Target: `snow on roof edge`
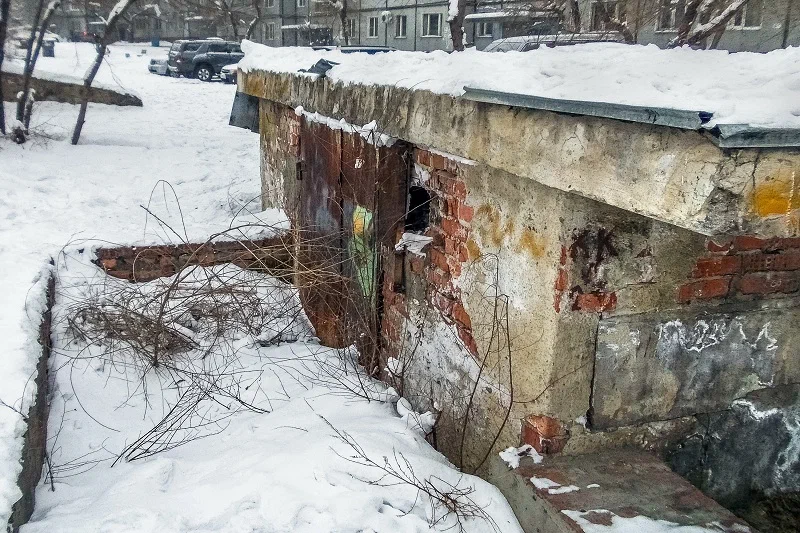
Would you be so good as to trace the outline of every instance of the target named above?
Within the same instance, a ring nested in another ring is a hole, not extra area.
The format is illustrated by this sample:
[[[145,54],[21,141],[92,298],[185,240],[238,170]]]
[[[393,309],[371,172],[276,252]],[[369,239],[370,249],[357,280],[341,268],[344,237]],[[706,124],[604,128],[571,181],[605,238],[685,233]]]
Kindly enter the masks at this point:
[[[566,101],[659,108],[677,111],[700,110],[714,115],[706,127],[726,125],[761,130],[800,130],[800,47],[791,47],[764,54],[683,48],[663,50],[653,45],[633,45],[613,43],[596,43],[541,49],[529,52],[486,53],[471,49],[461,53],[396,51],[383,54],[350,54],[299,47],[274,48],[244,40],[245,58],[238,64],[242,71],[258,70],[293,74],[323,58],[339,63],[326,74],[330,80],[347,84],[394,86],[411,90],[424,90],[456,97],[464,97],[464,87]]]

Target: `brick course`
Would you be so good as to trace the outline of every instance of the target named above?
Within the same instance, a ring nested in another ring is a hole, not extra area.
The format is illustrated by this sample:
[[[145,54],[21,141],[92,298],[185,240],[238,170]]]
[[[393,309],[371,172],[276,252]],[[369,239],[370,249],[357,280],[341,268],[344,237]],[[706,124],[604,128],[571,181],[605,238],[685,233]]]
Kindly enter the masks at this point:
[[[471,319],[462,302],[460,292],[451,281],[461,274],[462,264],[468,260],[469,254],[466,244],[469,236],[471,222],[474,216],[474,208],[465,204],[467,191],[458,162],[427,150],[416,148],[414,152],[414,161],[430,173],[430,179],[426,185],[432,196],[430,222],[427,234],[434,239],[426,248],[426,258],[410,256],[408,262],[410,273],[423,277],[428,287],[428,302],[439,311],[446,322],[454,325],[459,337],[469,352],[477,357],[477,345],[473,337]],[[383,296],[384,305],[383,324],[392,321],[392,325],[382,325],[390,343],[399,342],[399,333],[404,316],[408,315],[405,296],[397,293],[395,288],[384,283]]]
[[[765,238],[744,235],[731,238],[710,238],[705,245],[709,255],[697,260],[689,277],[693,279],[678,288],[676,299],[681,303],[689,303],[696,300],[745,299],[767,296],[777,297],[794,293],[800,291],[800,238]]]

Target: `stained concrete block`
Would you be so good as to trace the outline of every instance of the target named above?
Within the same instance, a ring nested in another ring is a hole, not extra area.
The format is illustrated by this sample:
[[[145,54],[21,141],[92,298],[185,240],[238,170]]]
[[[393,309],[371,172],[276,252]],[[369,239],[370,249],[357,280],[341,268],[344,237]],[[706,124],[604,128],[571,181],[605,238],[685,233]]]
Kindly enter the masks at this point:
[[[791,362],[796,358],[800,328],[800,308],[795,307],[721,313],[654,313],[605,319],[599,324],[592,401],[592,427],[602,429],[715,411],[726,408],[734,400],[752,391],[798,379],[798,371]]]
[[[675,470],[722,504],[751,519],[758,528],[764,521],[763,531],[796,531],[800,523],[800,384],[753,392],[734,402],[727,410],[698,418],[705,431],[686,438],[669,456],[669,462]]]
[[[745,533],[756,532],[751,527],[679,476],[655,456],[633,449],[624,449],[615,451],[583,455],[547,457],[540,465],[527,458],[522,458],[519,468],[511,470],[500,460],[494,464],[493,481],[506,496],[526,533],[575,533],[590,530],[596,525],[616,525],[620,522],[634,530],[647,531],[647,525],[656,520],[663,520],[679,526],[708,527],[709,531]]]

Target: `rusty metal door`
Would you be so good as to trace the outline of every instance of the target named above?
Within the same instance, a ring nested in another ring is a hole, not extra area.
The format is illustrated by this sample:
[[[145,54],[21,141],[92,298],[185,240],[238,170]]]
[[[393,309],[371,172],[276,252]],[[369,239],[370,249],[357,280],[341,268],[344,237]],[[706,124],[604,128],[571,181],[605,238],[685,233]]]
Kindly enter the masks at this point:
[[[296,232],[298,244],[298,272],[297,281],[303,306],[323,343],[336,347],[345,346],[345,341],[338,326],[338,317],[342,315],[341,296],[343,291],[342,280],[341,257],[342,241],[341,223],[342,219],[340,175],[341,159],[341,132],[318,123],[310,122],[304,119],[301,126],[300,146],[301,150],[299,180],[299,206]]]
[[[360,135],[330,129],[325,125],[304,121],[301,130],[302,183],[300,187],[299,228],[308,228],[308,235],[316,245],[307,247],[303,260],[312,265],[326,264],[331,272],[335,268],[340,276],[340,283],[327,282],[313,287],[301,287],[301,298],[320,339],[327,345],[342,346],[357,343],[364,355],[373,348],[380,326],[381,247],[392,247],[404,219],[408,173],[408,145],[399,141],[391,146],[380,146],[370,143]],[[330,249],[324,254],[316,243],[324,243]]]

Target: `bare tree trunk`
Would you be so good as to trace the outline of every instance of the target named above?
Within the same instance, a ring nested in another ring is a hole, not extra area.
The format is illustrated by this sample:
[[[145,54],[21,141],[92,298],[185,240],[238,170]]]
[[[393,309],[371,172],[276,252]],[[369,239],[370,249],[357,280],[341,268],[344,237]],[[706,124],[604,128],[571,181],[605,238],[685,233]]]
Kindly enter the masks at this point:
[[[464,42],[464,33],[463,26],[466,8],[466,0],[457,0],[457,13],[450,13],[448,17],[448,21],[450,28],[452,42],[454,51],[462,51],[465,49]]]
[[[253,0],[252,5],[255,11],[256,15],[254,19],[249,24],[246,32],[245,39],[250,40],[257,24],[262,20],[263,16],[262,5],[260,0]]]
[[[85,77],[83,86],[81,92],[81,102],[78,116],[71,140],[71,144],[76,145],[79,140],[85,119],[90,91],[93,81],[103,62],[112,32],[115,30],[119,20],[124,16],[126,11],[134,5],[139,0],[120,0],[113,8],[107,19],[103,35],[100,41],[96,57],[94,62],[90,70]]]
[[[44,36],[49,24],[49,21],[52,17],[55,11],[60,5],[60,0],[55,0],[50,2],[42,17],[40,27],[37,35],[35,47],[31,59],[31,63],[30,74],[32,75],[34,68],[40,54]],[[33,101],[30,88],[29,82],[23,95],[24,109],[22,120],[26,134],[29,126],[33,105]],[[28,81],[31,81],[29,76]]]
[[[21,92],[21,98],[17,98],[16,117],[17,121],[22,122],[24,115],[24,109],[30,85],[30,80],[36,63],[32,61],[33,51],[40,19],[44,8],[44,0],[38,0],[37,7],[35,14],[30,35],[28,41],[26,51],[25,65],[23,73],[23,84]]]
[[[348,4],[347,0],[341,0],[341,9],[339,9],[339,17],[341,28],[341,40],[345,46],[349,45],[349,41],[350,35],[347,26]]]
[[[634,43],[636,39],[634,35],[626,25],[616,18],[616,16],[612,17],[607,8],[607,4],[599,1],[596,5],[604,26],[608,29],[619,32],[626,43]]]
[[[580,33],[582,25],[580,12],[579,7],[578,0],[569,0],[570,16],[574,33]]]
[[[2,64],[4,60],[4,49],[6,38],[8,21],[10,10],[10,0],[0,0],[0,134],[5,135],[6,133],[6,126],[4,102],[4,96],[2,86]]]
[[[704,0],[689,0],[686,4],[684,14],[678,26],[676,39],[683,41],[687,39],[688,35],[697,19],[698,13],[698,8],[703,1]]]
[[[794,0],[787,0],[787,4],[785,17],[784,22],[782,38],[782,48],[787,48],[788,44],[788,39],[790,31],[791,25],[792,10],[793,6]]]
[[[719,33],[719,38],[730,20],[745,6],[748,0],[730,0],[727,6],[722,9],[719,13],[708,22],[695,27],[685,35],[681,36],[680,34],[669,43],[668,47],[672,48],[685,45],[696,46],[712,35]],[[711,0],[704,0],[703,5],[698,9],[698,13],[702,14],[704,6],[709,6],[706,12],[710,11]]]

